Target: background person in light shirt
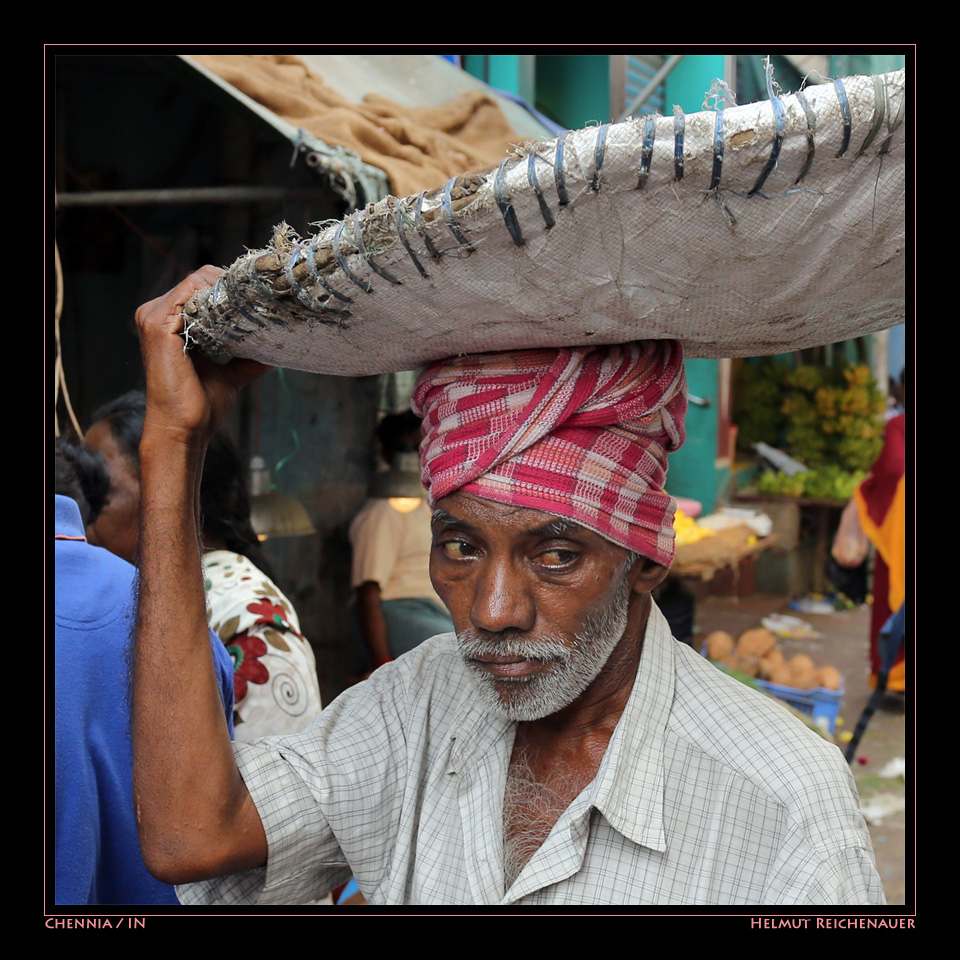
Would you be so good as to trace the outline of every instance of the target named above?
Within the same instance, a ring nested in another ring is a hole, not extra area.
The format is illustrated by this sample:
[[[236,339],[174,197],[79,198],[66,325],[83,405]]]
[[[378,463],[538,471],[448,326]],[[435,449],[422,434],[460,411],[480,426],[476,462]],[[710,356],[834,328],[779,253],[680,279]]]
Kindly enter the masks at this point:
[[[453,625],[430,580],[431,512],[426,503],[426,494],[417,484],[411,491],[416,497],[370,496],[351,523],[352,583],[355,593],[357,622],[370,665],[375,668],[401,655],[432,636],[452,631]],[[392,471],[402,477],[411,472],[402,470],[410,459],[419,473],[419,462],[416,454],[420,437],[420,420],[410,411],[386,416],[378,424],[377,433],[383,458]],[[384,474],[374,477],[375,484]]]

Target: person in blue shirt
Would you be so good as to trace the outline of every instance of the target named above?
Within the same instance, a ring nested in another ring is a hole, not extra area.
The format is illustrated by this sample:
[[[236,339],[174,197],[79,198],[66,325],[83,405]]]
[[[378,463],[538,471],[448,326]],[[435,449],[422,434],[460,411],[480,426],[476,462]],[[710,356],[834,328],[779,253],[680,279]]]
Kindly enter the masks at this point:
[[[87,543],[84,527],[106,499],[109,483],[105,466],[95,453],[58,439],[55,458],[55,600],[54,629],[55,679],[54,711],[55,731],[54,785],[55,857],[55,903],[59,905],[102,904],[179,905],[173,887],[152,878],[144,864],[137,839],[132,790],[129,684],[128,679],[135,612],[135,568],[106,550]],[[214,664],[228,724],[233,716],[233,666],[223,645],[213,637]]]

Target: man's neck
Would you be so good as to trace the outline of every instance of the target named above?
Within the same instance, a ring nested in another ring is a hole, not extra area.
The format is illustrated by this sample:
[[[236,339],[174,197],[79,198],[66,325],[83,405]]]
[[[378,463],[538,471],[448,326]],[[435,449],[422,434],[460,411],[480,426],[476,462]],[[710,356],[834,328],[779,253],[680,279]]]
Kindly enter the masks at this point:
[[[650,610],[649,594],[635,595],[624,636],[597,678],[577,701],[555,714],[541,719],[518,724],[511,756],[503,808],[505,884],[509,888],[567,807],[595,778],[612,735],[630,697],[640,660],[644,635]]]

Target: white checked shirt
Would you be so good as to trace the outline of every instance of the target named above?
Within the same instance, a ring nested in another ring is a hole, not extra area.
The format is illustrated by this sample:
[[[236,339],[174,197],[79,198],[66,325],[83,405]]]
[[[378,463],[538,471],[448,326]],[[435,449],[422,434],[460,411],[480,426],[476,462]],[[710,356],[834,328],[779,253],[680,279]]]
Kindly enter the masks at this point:
[[[838,748],[821,739],[774,702],[730,678],[670,636],[666,622],[655,606],[649,620],[637,680],[594,781],[574,800],[510,888],[504,890],[502,805],[515,725],[491,716],[480,706],[451,634],[433,638],[339,697],[304,734],[234,744],[237,761],[263,821],[269,848],[267,868],[178,888],[183,903],[302,904],[322,895],[353,872],[369,904],[545,906],[618,905],[882,905],[885,900],[850,772]]]

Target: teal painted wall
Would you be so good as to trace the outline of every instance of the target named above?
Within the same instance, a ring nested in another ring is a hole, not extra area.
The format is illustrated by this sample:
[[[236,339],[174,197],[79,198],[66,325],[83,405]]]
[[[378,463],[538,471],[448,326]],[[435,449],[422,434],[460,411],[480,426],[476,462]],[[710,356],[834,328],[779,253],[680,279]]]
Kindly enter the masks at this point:
[[[486,82],[489,86],[516,94],[533,103],[535,92],[535,57],[531,55],[488,55],[468,54],[463,57],[463,68],[476,78]]]
[[[610,122],[609,55],[540,55],[536,58],[536,91],[534,107],[571,130],[593,123]]]
[[[494,87],[518,94],[553,120],[571,129],[582,127],[590,123],[610,121],[609,55],[490,55],[468,54],[463,59],[464,68],[472,75]]]
[[[686,55],[670,73],[665,80],[665,101],[671,110],[674,105],[680,106],[685,113],[702,111],[705,95],[715,78],[724,78],[725,55],[720,54],[709,55]]]
[[[830,56],[832,76],[864,75],[869,74],[890,72],[904,68],[905,64],[905,58],[904,54],[884,53],[850,53],[846,54],[834,54]]]

